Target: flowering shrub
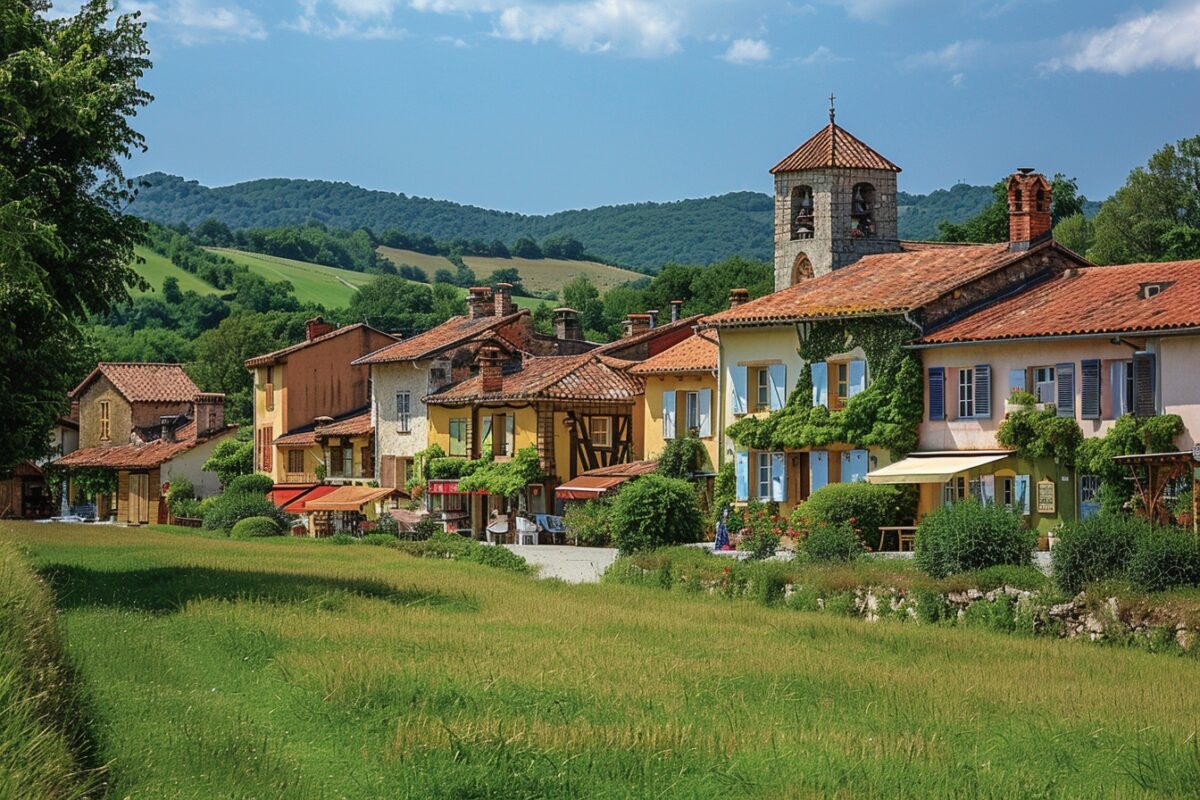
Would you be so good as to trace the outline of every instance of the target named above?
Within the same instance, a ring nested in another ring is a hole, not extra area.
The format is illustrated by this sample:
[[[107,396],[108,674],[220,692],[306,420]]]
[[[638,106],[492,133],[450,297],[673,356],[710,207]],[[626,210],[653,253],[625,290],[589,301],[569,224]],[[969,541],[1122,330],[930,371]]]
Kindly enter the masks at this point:
[[[910,488],[857,482],[830,484],[815,491],[792,512],[790,527],[803,535],[812,528],[819,525],[848,524],[856,529],[866,545],[878,541],[880,527],[911,523],[915,515],[916,495]]]

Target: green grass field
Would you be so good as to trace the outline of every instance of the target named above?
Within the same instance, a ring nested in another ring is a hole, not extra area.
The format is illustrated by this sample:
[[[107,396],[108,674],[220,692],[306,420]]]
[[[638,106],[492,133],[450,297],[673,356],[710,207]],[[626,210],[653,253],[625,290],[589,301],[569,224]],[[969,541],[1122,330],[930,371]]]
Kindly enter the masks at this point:
[[[290,281],[295,289],[295,295],[301,303],[310,302],[319,303],[331,308],[347,306],[359,287],[371,281],[374,276],[363,273],[273,256],[222,248],[211,248],[216,252],[248,267],[251,271],[270,281]]]
[[[581,274],[586,275],[603,292],[615,286],[645,277],[641,274],[620,268],[594,262],[547,259],[534,260],[517,258],[506,259],[486,257],[466,256],[463,260],[474,272],[480,281],[486,280],[494,270],[515,267],[521,276],[523,284],[527,290],[539,294],[550,291],[561,292],[563,286]],[[438,269],[455,270],[453,265],[444,257],[380,246],[378,251],[396,264],[407,264],[424,269],[431,280]]]
[[[1,523],[0,536],[23,545],[58,599],[67,649],[92,697],[102,760],[108,763],[112,797],[398,797],[469,798],[596,797],[941,797],[978,798],[1186,796],[1200,787],[1200,662],[1088,644],[892,622],[872,623],[632,586],[548,583],[482,566],[410,557],[384,548],[297,540],[233,541],[205,536],[96,526]]]
[[[173,276],[179,281],[180,289],[184,291],[193,291],[200,294],[216,294],[219,290],[179,267],[166,258],[142,246],[137,246],[134,254],[143,259],[144,263],[133,263],[134,269],[152,286],[148,292],[134,291],[133,295],[150,294],[160,294],[163,281],[167,276]]]

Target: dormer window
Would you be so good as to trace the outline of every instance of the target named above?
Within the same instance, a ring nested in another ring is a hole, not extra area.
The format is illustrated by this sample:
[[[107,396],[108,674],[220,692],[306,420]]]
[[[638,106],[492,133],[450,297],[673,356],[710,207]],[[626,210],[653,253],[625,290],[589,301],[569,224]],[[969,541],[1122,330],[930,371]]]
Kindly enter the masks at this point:
[[[1153,282],[1140,284],[1139,293],[1140,299],[1150,299],[1162,293],[1165,289],[1169,287],[1170,282]]]
[[[851,237],[865,237],[874,235],[875,229],[873,215],[875,203],[875,187],[866,182],[855,184],[852,191],[851,212]]]
[[[799,186],[792,189],[791,197],[792,205],[791,240],[810,239],[814,237],[815,229],[813,189],[809,186]]]

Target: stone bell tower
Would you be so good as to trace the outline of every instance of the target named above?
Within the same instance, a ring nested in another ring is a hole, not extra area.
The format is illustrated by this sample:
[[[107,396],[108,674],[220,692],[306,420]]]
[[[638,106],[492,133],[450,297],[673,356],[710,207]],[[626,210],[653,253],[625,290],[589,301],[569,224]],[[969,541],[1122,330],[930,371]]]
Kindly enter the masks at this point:
[[[812,277],[819,276],[852,263],[866,255],[900,251],[897,233],[896,177],[900,168],[836,124],[832,94],[828,124],[771,169],[775,182],[775,291]]]

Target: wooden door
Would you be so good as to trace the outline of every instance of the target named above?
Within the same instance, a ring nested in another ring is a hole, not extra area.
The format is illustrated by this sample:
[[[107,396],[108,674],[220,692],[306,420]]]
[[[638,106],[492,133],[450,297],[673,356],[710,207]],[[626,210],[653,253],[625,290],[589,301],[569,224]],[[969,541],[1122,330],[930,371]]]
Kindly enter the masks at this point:
[[[147,524],[149,520],[149,475],[145,473],[132,473],[129,480],[129,509],[128,522],[135,524]]]

